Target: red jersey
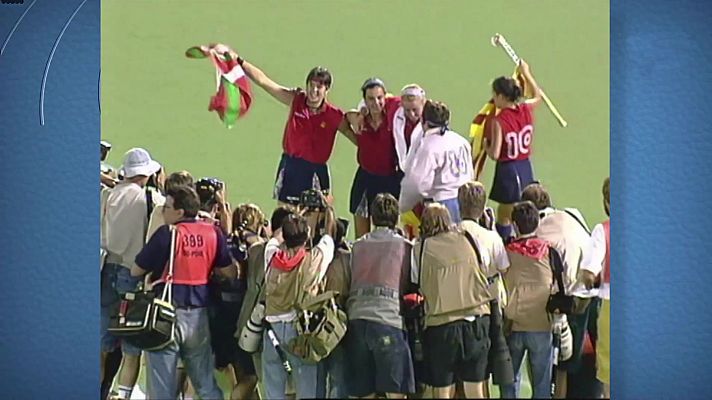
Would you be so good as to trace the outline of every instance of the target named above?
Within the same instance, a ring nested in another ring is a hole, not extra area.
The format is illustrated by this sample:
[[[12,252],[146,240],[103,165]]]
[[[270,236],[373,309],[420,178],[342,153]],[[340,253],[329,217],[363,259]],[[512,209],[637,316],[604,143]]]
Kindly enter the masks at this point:
[[[180,223],[176,225],[177,233],[173,277],[173,284],[196,286],[207,284],[217,253],[217,233],[214,225],[206,222],[194,222],[190,223]],[[167,265],[160,281],[165,281],[169,269]]]
[[[375,130],[367,120],[358,136],[357,134],[357,160],[360,167],[370,174],[381,176],[388,176],[393,175],[396,171],[398,163],[393,134],[393,125],[392,123],[394,115],[400,105],[400,97],[388,97],[385,102],[384,111],[381,124]]]
[[[527,104],[518,104],[514,109],[508,108],[502,110],[495,118],[501,127],[502,133],[502,141],[501,150],[497,161],[505,161],[524,160],[528,159],[531,153],[531,146],[534,132],[533,125],[533,119],[531,111],[531,106]]]
[[[285,127],[283,141],[283,150],[288,156],[299,158],[317,164],[325,164],[329,159],[333,149],[337,131],[344,115],[342,110],[325,101],[318,113],[311,113],[306,103],[306,93],[300,90],[295,96],[290,108],[288,119]]]

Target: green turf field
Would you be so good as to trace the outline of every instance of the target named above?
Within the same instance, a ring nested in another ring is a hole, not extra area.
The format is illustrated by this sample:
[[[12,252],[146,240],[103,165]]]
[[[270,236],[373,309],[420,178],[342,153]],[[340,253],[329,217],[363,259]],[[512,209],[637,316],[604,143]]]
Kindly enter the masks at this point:
[[[452,110],[452,128],[466,136],[472,117],[489,98],[492,78],[513,73],[513,66],[505,53],[490,46],[489,37],[497,32],[504,34],[520,55],[530,63],[533,74],[570,125],[562,129],[544,105],[537,110],[533,158],[536,177],[550,188],[556,206],[579,207],[591,225],[603,219],[600,187],[609,170],[609,1],[557,0],[491,2],[468,0],[428,2],[413,0],[365,1],[271,1],[103,0],[102,5],[102,138],[115,145],[107,161],[120,166],[122,154],[131,147],[144,147],[171,172],[187,168],[195,177],[215,176],[227,181],[230,202],[255,202],[269,213],[275,204],[271,197],[275,171],[281,152],[281,139],[288,110],[253,84],[254,102],[249,115],[231,130],[225,129],[215,114],[207,111],[208,100],[215,90],[213,68],[208,60],[189,60],[182,54],[190,46],[220,41],[231,46],[275,80],[287,86],[303,85],[306,72],[315,65],[326,65],[335,76],[329,99],[342,108],[354,107],[360,99],[359,85],[368,77],[380,76],[395,94],[407,83],[416,82],[425,88],[430,98],[446,102]],[[348,194],[356,167],[355,147],[340,135],[330,163],[337,213],[348,217]],[[488,162],[483,180],[489,188],[494,164]]]
[[[504,52],[489,45],[489,37],[496,32],[504,34],[517,52],[531,64],[532,72],[570,125],[561,129],[544,105],[537,110],[533,158],[536,177],[548,186],[557,205],[579,207],[591,224],[604,218],[599,187],[609,172],[609,12],[608,1],[522,1],[492,2],[464,0],[431,2],[407,0],[371,1],[265,1],[111,0],[102,2],[102,137],[114,144],[108,161],[118,167],[123,152],[134,146],[146,147],[168,170],[187,169],[197,176],[216,176],[227,181],[230,202],[253,201],[270,211],[275,203],[270,199],[288,109],[253,85],[255,101],[249,115],[228,131],[206,107],[215,88],[212,64],[206,60],[189,60],[182,55],[189,46],[217,41],[229,44],[278,82],[288,86],[302,85],[309,68],[323,64],[333,72],[335,81],[328,98],[341,108],[354,107],[359,101],[361,83],[370,76],[380,76],[394,93],[411,81],[421,84],[431,98],[447,102],[453,114],[452,128],[467,135],[472,117],[489,97],[492,78],[513,72],[513,65]],[[339,214],[348,215],[348,195],[356,166],[354,146],[340,135],[330,163],[334,191]],[[494,165],[488,163],[483,180],[489,187]]]

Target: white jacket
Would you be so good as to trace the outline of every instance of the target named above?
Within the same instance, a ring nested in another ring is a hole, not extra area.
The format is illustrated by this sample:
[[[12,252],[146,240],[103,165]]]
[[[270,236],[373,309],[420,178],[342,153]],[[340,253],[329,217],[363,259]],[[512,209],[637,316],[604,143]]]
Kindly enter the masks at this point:
[[[440,127],[425,131],[417,148],[409,154],[405,167],[399,202],[401,212],[406,212],[412,209],[416,204],[424,199],[431,199],[435,201],[441,201],[456,198],[460,186],[474,179],[471,155],[471,147],[468,141],[456,132],[449,130],[442,135],[439,134]]]

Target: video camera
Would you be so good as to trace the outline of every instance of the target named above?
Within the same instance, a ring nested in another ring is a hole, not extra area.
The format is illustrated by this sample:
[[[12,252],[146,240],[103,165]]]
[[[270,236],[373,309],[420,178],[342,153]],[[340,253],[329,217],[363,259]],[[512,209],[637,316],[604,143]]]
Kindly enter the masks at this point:
[[[214,178],[206,177],[199,180],[195,183],[195,188],[200,200],[201,208],[205,211],[207,211],[217,202],[215,194],[216,192],[224,189],[224,182]]]
[[[327,205],[324,201],[321,195],[322,193],[325,197],[328,193],[327,191],[321,191],[314,189],[309,189],[302,192],[300,196],[299,202],[299,206],[304,208],[322,210],[326,209]]]

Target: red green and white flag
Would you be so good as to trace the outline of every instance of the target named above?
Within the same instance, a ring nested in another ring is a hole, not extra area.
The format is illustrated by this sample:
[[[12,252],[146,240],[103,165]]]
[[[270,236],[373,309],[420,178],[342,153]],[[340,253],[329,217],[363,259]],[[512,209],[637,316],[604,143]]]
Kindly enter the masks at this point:
[[[242,68],[234,58],[227,51],[220,53],[213,47],[192,47],[186,51],[186,56],[193,58],[210,58],[215,67],[216,79],[216,94],[211,97],[208,111],[215,111],[228,128],[232,128],[237,120],[247,114],[250,108],[252,101],[252,91],[249,81]]]

